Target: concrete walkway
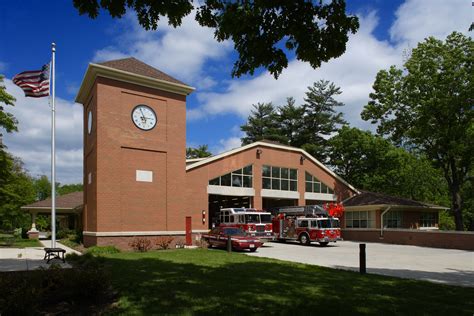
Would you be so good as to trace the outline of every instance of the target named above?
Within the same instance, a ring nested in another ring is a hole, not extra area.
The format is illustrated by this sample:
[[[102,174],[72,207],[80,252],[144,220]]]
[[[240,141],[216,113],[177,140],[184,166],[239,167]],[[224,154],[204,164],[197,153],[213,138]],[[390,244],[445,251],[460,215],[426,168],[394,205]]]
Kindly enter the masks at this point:
[[[474,287],[474,252],[454,249],[446,249],[375,243],[366,243],[367,273],[379,274],[404,278],[424,280],[439,283],[462,286]],[[277,259],[355,271],[359,271],[359,242],[341,241],[323,248],[317,244],[306,246],[290,243],[285,244],[273,242],[267,243],[255,253],[248,253],[252,256],[265,257]]]
[[[58,264],[62,267],[70,267],[69,263],[64,263],[60,260],[54,259],[48,264],[44,259],[44,248],[47,247],[51,247],[51,240],[39,240],[43,245],[44,247],[36,247],[18,248],[0,248],[0,272],[13,271],[24,271],[37,269],[40,267],[48,268],[53,263]],[[66,255],[72,253],[81,254],[75,250],[65,246],[57,242],[57,246],[66,250]]]

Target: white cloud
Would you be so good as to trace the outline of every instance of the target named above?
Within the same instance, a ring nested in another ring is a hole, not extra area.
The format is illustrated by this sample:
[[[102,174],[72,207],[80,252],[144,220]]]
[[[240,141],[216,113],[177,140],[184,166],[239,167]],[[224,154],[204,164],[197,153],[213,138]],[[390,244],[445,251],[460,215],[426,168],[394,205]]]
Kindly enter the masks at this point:
[[[47,98],[26,98],[20,88],[13,84],[11,80],[5,79],[5,85],[8,92],[16,98],[15,107],[8,106],[4,109],[13,114],[19,121],[18,132],[4,135],[4,141],[10,153],[21,158],[31,175],[36,176],[45,174],[50,177],[51,159],[51,113]],[[56,97],[56,181],[63,183],[82,183],[82,119],[82,106],[68,101]]]
[[[175,29],[167,24],[167,21],[163,19],[160,23],[157,31],[145,31],[138,23],[134,15],[128,14],[124,19],[123,26],[126,30],[117,37],[118,42],[117,46],[110,46],[96,52],[93,60],[100,61],[122,58],[128,56],[133,56],[153,66],[190,84],[197,84],[199,88],[207,89],[216,83],[209,77],[202,82],[203,68],[206,62],[224,57],[232,48],[230,42],[218,43],[214,38],[213,29],[202,27],[195,21],[195,12],[193,12],[183,19],[182,25]]]
[[[273,102],[278,105],[283,104],[288,96],[292,96],[296,98],[297,103],[302,103],[304,94],[312,83],[321,79],[330,80],[342,88],[343,92],[339,99],[346,104],[344,111],[347,119],[356,126],[366,125],[360,119],[359,114],[362,107],[366,102],[377,71],[390,65],[400,63],[400,52],[387,42],[377,40],[372,33],[377,24],[377,15],[373,12],[361,18],[361,28],[357,34],[350,37],[346,53],[339,58],[324,64],[319,69],[313,69],[306,63],[295,60],[291,61],[278,80],[274,79],[269,73],[264,73],[254,78],[247,80],[231,81],[224,93],[199,93],[198,98],[202,104],[201,108],[189,110],[188,119],[198,119],[207,115],[212,115],[228,113],[234,113],[246,118],[250,111],[251,105],[260,102]]]
[[[396,20],[390,29],[390,36],[393,41],[406,47],[415,47],[417,43],[430,36],[443,39],[453,31],[458,31],[466,34],[472,21],[472,0],[432,0],[428,1],[416,0],[408,0],[396,10]]]
[[[377,72],[394,64],[401,65],[403,61],[403,50],[415,46],[418,41],[429,35],[434,35],[443,38],[454,30],[465,31],[469,24],[469,20],[466,16],[470,7],[466,5],[466,1],[449,2],[437,1],[409,0],[397,10],[396,20],[390,30],[391,38],[393,42],[378,40],[373,33],[378,23],[378,18],[375,11],[361,17],[360,22],[361,26],[357,34],[350,36],[346,52],[340,57],[324,64],[319,69],[312,69],[308,64],[295,60],[291,61],[277,81],[267,73],[245,80],[230,81],[224,92],[210,92],[198,93],[197,97],[201,105],[188,111],[188,119],[193,120],[206,118],[210,115],[216,115],[230,113],[236,114],[243,118],[247,117],[253,104],[260,102],[273,102],[278,105],[283,104],[288,96],[294,96],[298,104],[302,103],[304,94],[312,83],[321,79],[329,80],[340,86],[343,92],[338,98],[347,105],[342,109],[346,118],[352,125],[362,128],[373,128],[370,123],[363,121],[360,117],[360,113],[363,107],[368,101]],[[428,10],[422,10],[429,6]]]
[[[214,155],[222,153],[236,148],[241,147],[241,141],[240,137],[233,136],[233,137],[228,138],[224,139],[220,139],[218,145],[212,147],[211,150]]]

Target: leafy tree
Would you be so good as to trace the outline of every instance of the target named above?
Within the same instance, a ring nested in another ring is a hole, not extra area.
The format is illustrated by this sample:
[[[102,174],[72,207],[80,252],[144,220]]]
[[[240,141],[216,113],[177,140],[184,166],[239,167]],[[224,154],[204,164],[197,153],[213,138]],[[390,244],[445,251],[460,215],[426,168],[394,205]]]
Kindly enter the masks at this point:
[[[41,175],[41,176],[33,180],[33,184],[36,192],[36,200],[44,200],[51,197],[52,189],[51,183],[49,179],[46,175]],[[56,193],[58,196],[70,193],[75,192],[83,191],[83,184],[71,184],[61,185],[58,181],[56,184]]]
[[[302,133],[304,126],[303,115],[304,117],[304,109],[300,106],[296,106],[294,98],[289,97],[286,104],[278,108],[277,119],[278,124],[280,131],[282,135],[285,139],[285,143],[293,146],[297,146],[304,143],[304,140],[302,140]]]
[[[370,94],[370,100],[362,112],[362,118],[378,124],[377,131],[379,135],[386,135],[396,144],[401,144],[412,150],[422,152],[433,162],[434,166],[441,169],[449,189],[452,210],[457,230],[463,230],[462,209],[463,205],[462,188],[466,182],[474,164],[474,111],[472,98],[474,94],[473,78],[474,48],[472,39],[454,31],[444,42],[431,37],[418,44],[405,64],[403,70],[393,66],[388,70],[383,70],[378,73],[373,87],[374,92]]]
[[[14,106],[15,98],[6,92],[6,88],[3,84],[3,80],[4,76],[0,75],[0,128],[4,129],[9,133],[17,130],[17,121],[15,117],[10,113],[5,112],[2,103],[5,105],[9,105]],[[1,144],[1,138],[2,134],[0,132],[0,146]]]
[[[314,83],[312,87],[308,87],[308,92],[306,92],[305,104],[303,105],[304,117],[303,125],[304,129],[300,138],[302,142],[294,145],[302,148],[318,159],[323,162],[327,162],[327,139],[335,132],[339,130],[340,126],[346,124],[342,113],[336,111],[336,107],[344,106],[343,102],[339,102],[334,98],[342,93],[339,87],[335,86],[334,83],[325,80],[321,80]]]
[[[31,177],[26,172],[20,159],[16,158],[5,152],[2,152],[6,161],[5,165],[8,169],[8,175],[0,186],[0,227],[4,229],[11,229],[19,227],[28,227],[29,223],[28,214],[21,210],[20,207],[35,201],[35,192]]]
[[[67,184],[65,185],[58,185],[57,191],[58,195],[63,195],[75,192],[78,192],[83,191],[83,184]]]
[[[36,199],[39,200],[44,200],[50,197],[51,195],[52,188],[51,183],[46,175],[43,175],[38,178],[34,179],[34,185],[36,193]]]
[[[246,124],[241,126],[241,130],[247,135],[241,139],[243,145],[249,144],[264,139],[286,143],[285,137],[281,133],[278,124],[277,114],[272,103],[258,103],[257,105],[253,104],[253,109],[247,120]]]
[[[201,145],[196,148],[188,147],[186,150],[186,157],[187,159],[198,158],[203,158],[212,156],[212,153],[209,151],[207,143],[206,145]]]
[[[215,29],[215,38],[220,41],[232,40],[239,56],[231,74],[238,77],[244,74],[252,74],[260,67],[264,67],[276,78],[288,64],[287,52],[295,54],[297,59],[307,62],[314,68],[320,67],[321,63],[340,56],[345,52],[349,32],[355,33],[359,27],[358,17],[345,13],[346,7],[344,0],[334,0],[329,2],[296,0],[292,1],[240,1],[206,0],[195,6],[192,1],[116,0],[72,0],[80,15],[86,14],[91,18],[97,18],[101,9],[107,10],[113,18],[121,18],[126,14],[127,9],[136,11],[139,24],[147,30],[156,30],[161,17],[167,17],[169,26],[177,27],[182,24],[182,19],[196,9],[196,20],[201,26]]]
[[[422,156],[418,157],[402,148],[398,148],[386,140],[367,131],[363,131],[356,128],[343,127],[338,134],[330,139],[330,161],[336,172],[352,184],[361,189],[370,191],[379,192],[410,199],[443,205],[449,204],[447,187],[443,179],[441,172],[432,166],[429,160]]]

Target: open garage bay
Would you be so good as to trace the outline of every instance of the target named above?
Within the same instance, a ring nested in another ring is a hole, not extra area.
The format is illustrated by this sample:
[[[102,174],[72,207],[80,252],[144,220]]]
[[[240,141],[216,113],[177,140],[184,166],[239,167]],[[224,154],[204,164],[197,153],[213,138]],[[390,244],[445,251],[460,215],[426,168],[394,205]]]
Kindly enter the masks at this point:
[[[367,273],[380,274],[405,278],[410,278],[454,285],[474,287],[474,252],[461,250],[432,248],[378,243],[366,243]],[[323,248],[316,243],[306,247],[295,243],[267,243],[255,253],[249,255],[324,266],[334,268],[359,271],[359,242],[341,241]]]

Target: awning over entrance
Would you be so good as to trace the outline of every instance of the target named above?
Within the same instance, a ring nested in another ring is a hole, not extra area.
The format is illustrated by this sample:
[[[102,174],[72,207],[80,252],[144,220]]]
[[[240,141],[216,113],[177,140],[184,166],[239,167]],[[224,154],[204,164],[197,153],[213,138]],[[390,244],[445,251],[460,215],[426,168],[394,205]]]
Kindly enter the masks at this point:
[[[56,214],[59,216],[71,215],[75,215],[76,220],[75,223],[77,229],[80,225],[81,219],[81,215],[83,211],[83,192],[74,192],[72,193],[66,194],[56,197]],[[51,206],[52,200],[49,198],[44,200],[35,202],[21,207],[22,210],[29,212],[32,216],[32,224],[31,231],[36,231],[36,216],[40,214],[45,215],[51,215]]]

